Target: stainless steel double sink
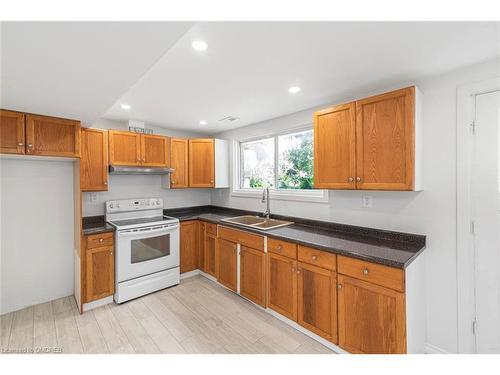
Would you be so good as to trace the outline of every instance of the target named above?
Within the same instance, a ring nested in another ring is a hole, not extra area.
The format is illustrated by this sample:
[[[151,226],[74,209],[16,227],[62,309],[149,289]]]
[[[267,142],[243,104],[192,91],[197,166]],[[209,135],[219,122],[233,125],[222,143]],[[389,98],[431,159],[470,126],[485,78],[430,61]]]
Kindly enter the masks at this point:
[[[221,221],[224,221],[238,225],[246,227],[254,228],[262,230],[269,230],[290,225],[294,222],[274,219],[268,219],[264,217],[255,216],[249,215],[244,215],[242,216],[222,219]]]

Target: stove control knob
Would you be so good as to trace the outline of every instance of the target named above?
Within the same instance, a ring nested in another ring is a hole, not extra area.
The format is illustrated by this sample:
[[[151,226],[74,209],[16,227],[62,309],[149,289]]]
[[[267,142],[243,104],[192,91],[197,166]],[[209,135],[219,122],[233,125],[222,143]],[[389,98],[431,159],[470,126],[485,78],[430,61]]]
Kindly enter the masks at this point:
[[[114,206],[113,202],[112,202],[110,203],[109,204],[109,208],[111,208],[111,210]]]

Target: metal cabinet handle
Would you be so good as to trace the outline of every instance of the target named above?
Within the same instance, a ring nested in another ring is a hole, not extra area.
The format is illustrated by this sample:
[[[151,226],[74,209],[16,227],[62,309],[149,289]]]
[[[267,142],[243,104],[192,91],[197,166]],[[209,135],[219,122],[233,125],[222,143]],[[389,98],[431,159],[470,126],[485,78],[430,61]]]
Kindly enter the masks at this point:
[[[278,245],[276,248],[277,251],[281,251],[282,249],[282,245]]]
[[[363,268],[363,273],[364,275],[368,275],[369,271],[366,267],[364,270]]]
[[[342,288],[342,284],[337,284],[337,288],[340,289]]]
[[[292,267],[291,270],[293,272],[295,272],[296,271],[294,267]]]
[[[359,182],[361,182],[361,177],[356,177],[356,181]]]
[[[101,243],[104,241],[103,238],[100,238],[99,241]]]
[[[19,148],[20,147],[24,145],[21,141],[20,143],[18,143]]]
[[[354,178],[352,177],[348,177],[348,182],[353,182],[354,180]]]
[[[104,181],[104,185],[107,185],[107,183],[108,182]]]
[[[313,255],[312,258],[313,261],[316,261],[317,260],[317,256],[315,255]]]
[[[110,255],[113,255],[113,252],[111,250]]]
[[[300,274],[301,272],[301,270],[299,268],[297,271],[297,274]]]

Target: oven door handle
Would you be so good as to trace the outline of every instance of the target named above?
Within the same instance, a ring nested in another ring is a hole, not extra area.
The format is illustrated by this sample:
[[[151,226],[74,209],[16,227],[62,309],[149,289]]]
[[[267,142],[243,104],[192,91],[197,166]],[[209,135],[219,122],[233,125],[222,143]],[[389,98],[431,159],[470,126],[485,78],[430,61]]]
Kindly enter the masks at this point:
[[[151,227],[137,228],[135,229],[121,230],[116,233],[121,237],[125,237],[142,235],[146,235],[160,233],[162,232],[167,233],[178,228],[178,224],[171,224],[167,225],[160,225]]]

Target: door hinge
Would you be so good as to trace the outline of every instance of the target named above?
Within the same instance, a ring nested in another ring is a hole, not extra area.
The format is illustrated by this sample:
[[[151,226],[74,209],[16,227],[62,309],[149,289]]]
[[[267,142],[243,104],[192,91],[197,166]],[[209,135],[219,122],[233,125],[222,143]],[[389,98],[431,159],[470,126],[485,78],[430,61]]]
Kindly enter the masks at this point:
[[[475,222],[473,219],[470,223],[470,231],[472,235],[475,235]]]
[[[475,134],[476,132],[476,122],[474,119],[470,124],[470,126],[472,134]]]
[[[475,318],[472,322],[472,330],[473,336],[476,336],[477,330],[477,321]]]

